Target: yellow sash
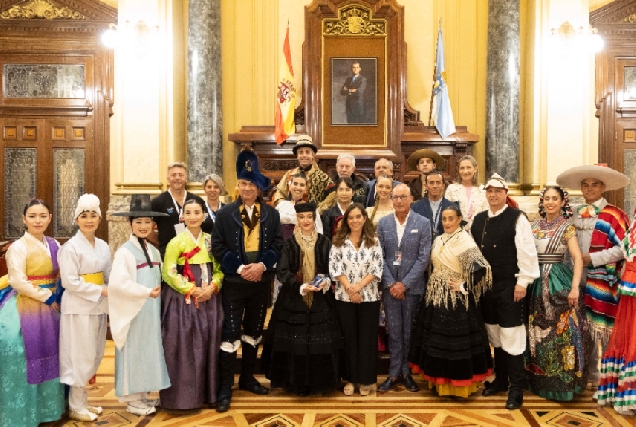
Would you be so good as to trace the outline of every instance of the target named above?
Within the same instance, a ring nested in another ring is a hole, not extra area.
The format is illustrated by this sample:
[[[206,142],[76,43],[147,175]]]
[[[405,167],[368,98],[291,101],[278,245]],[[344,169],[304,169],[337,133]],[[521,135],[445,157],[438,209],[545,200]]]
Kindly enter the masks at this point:
[[[98,285],[103,285],[105,281],[104,282],[104,277],[103,272],[98,272],[96,273],[82,274],[80,275],[84,280],[86,282]]]

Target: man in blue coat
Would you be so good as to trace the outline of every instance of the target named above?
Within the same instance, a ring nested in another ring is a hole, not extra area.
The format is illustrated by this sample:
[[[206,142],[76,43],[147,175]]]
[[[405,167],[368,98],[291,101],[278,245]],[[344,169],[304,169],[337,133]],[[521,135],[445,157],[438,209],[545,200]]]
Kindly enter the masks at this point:
[[[234,372],[238,349],[242,344],[242,365],[238,388],[259,395],[268,394],[268,389],[262,386],[254,377],[257,359],[257,349],[261,339],[275,265],[279,259],[282,247],[282,233],[278,211],[265,203],[258,196],[258,191],[267,191],[271,180],[260,173],[256,156],[252,151],[244,150],[238,155],[236,167],[237,171],[239,198],[234,202],[224,206],[218,211],[212,238],[212,253],[221,266],[224,276],[223,286],[221,290],[224,315],[219,360],[219,392],[216,404],[216,412],[224,412],[229,409],[234,381]]]
[[[393,190],[392,197],[395,214],[383,217],[378,223],[377,232],[384,257],[384,265],[381,285],[384,305],[389,333],[390,365],[388,378],[378,387],[378,391],[384,392],[388,391],[401,382],[408,391],[415,392],[419,390],[411,375],[407,358],[410,344],[411,328],[418,305],[425,291],[424,275],[429,263],[431,247],[431,230],[429,220],[410,210],[413,199],[407,184],[398,184]]]
[[[446,183],[441,170],[433,169],[425,175],[425,184],[427,191],[427,195],[412,205],[411,209],[415,212],[423,216],[429,220],[432,234],[432,240],[434,241],[436,237],[444,233],[441,221],[441,214],[447,206],[457,203],[450,201],[444,197]]]

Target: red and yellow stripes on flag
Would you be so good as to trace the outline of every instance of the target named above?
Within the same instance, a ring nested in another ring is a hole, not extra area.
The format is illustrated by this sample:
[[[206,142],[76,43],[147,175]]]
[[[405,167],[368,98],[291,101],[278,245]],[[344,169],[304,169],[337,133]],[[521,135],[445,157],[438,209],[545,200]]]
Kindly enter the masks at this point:
[[[296,91],[294,85],[294,78],[289,40],[289,26],[286,31],[286,35],[283,48],[283,54],[280,61],[279,74],[279,79],[277,91],[275,111],[275,135],[277,144],[281,144],[291,135],[295,133],[294,111],[295,109]]]

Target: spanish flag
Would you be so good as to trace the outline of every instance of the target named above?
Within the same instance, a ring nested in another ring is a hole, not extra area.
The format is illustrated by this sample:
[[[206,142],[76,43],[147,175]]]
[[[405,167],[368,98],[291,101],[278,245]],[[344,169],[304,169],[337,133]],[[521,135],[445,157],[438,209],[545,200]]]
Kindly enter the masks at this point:
[[[283,55],[280,62],[280,67],[279,71],[280,79],[278,84],[275,111],[275,135],[277,144],[281,144],[291,135],[295,133],[294,113],[295,107],[296,93],[294,85],[294,77],[291,58],[291,52],[289,42],[289,26],[286,31],[286,35],[283,48]]]

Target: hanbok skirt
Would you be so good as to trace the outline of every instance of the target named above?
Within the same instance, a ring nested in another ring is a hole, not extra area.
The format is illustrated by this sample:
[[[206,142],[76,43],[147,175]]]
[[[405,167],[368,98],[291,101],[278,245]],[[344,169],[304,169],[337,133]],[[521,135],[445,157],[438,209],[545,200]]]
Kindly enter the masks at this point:
[[[218,363],[223,313],[220,294],[214,295],[209,301],[201,302],[197,308],[193,297],[190,304],[186,304],[185,296],[163,283],[161,292],[162,304],[162,335],[165,359],[171,384],[169,388],[160,391],[161,407],[168,409],[199,409],[205,404],[215,404],[218,390]],[[209,265],[190,264],[197,286],[201,286],[201,267],[208,268],[208,277],[213,277]]]
[[[459,300],[452,306],[450,297],[446,306],[435,306],[431,303],[422,302],[412,337],[409,359],[414,373],[420,373],[421,377],[429,383],[429,388],[435,387],[440,396],[452,395],[465,398],[476,391],[481,383],[492,373],[493,363],[487,333],[480,309],[475,302],[473,295],[469,294],[468,308]]]
[[[576,309],[570,306],[568,300],[572,282],[572,271],[562,263],[551,264],[546,290],[541,277],[535,280],[528,288],[528,303],[529,313],[528,336],[529,345],[526,354],[526,373],[530,390],[543,398],[562,401],[572,400],[575,394],[580,394],[585,391],[587,380],[585,366],[591,345],[582,294]],[[545,291],[549,292],[544,296]]]
[[[611,404],[616,408],[636,410],[636,329],[634,322],[636,318],[636,297],[622,293],[619,303],[614,325],[607,349],[602,357],[601,366],[601,376],[598,391],[598,401],[600,405]],[[621,280],[630,283],[632,287],[636,285],[636,263],[628,262]]]
[[[28,384],[27,379],[27,364],[19,314],[17,308],[17,294],[12,290],[0,299],[0,427],[36,426],[40,423],[59,420],[65,411],[65,402],[64,385],[56,378],[36,384]],[[44,304],[38,303],[38,310],[49,311],[54,309]],[[29,316],[37,317],[38,312],[31,312]]]

